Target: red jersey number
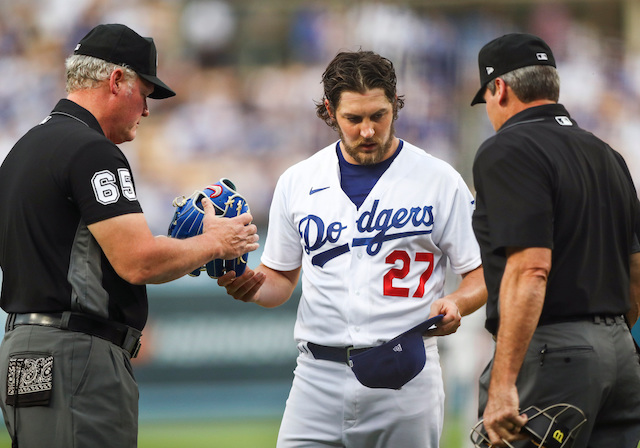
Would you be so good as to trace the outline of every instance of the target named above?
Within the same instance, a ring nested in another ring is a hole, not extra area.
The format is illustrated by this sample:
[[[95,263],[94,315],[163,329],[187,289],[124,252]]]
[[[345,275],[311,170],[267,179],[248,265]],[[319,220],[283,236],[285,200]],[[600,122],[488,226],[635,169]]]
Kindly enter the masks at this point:
[[[393,279],[404,279],[409,273],[411,269],[411,259],[409,255],[406,251],[395,250],[385,258],[385,263],[394,265],[397,261],[401,262],[401,268],[391,268],[385,275],[383,281],[383,293],[386,296],[403,297],[409,297],[410,288],[398,287],[393,286]],[[425,269],[421,274],[419,284],[412,297],[422,298],[425,291],[425,284],[432,274],[433,268],[434,257],[433,253],[419,252],[415,256],[415,262],[421,263],[415,268],[420,269],[423,267],[422,262],[428,263]]]

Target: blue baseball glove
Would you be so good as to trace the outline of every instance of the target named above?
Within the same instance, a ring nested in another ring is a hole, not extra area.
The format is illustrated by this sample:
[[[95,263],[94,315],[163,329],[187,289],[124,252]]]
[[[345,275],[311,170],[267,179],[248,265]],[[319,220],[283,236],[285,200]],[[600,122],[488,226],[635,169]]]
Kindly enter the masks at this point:
[[[174,199],[173,204],[176,209],[168,230],[168,236],[181,239],[194,236],[202,233],[204,212],[201,201],[205,197],[209,197],[213,203],[217,216],[226,217],[233,217],[250,211],[245,198],[236,192],[235,185],[228,179],[222,178],[219,182],[208,186],[203,191],[196,191],[189,197],[182,196]],[[232,270],[239,276],[244,272],[248,259],[248,253],[231,260],[215,259],[211,261],[204,266],[191,272],[190,276],[199,276],[201,271],[205,270],[210,277],[217,278]]]

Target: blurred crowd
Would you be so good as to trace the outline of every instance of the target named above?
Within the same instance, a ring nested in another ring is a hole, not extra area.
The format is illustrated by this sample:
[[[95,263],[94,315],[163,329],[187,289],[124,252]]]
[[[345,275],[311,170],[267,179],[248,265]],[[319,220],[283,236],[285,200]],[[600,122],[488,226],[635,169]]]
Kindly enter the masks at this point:
[[[621,37],[604,35],[598,28],[576,18],[568,7],[548,2],[532,2],[525,19],[508,14],[486,13],[480,8],[439,9],[373,1],[335,2],[307,1],[141,0],[129,3],[110,0],[0,0],[0,68],[5,80],[0,86],[0,160],[23,133],[44,118],[59,98],[64,97],[64,61],[80,38],[97,23],[125,23],[142,35],[153,37],[159,50],[159,76],[179,94],[173,99],[150,102],[151,115],[143,121],[135,141],[121,145],[133,166],[140,201],[155,233],[163,233],[173,212],[171,202],[176,195],[188,194],[224,176],[232,180],[246,197],[257,222],[265,227],[274,183],[285,168],[337,139],[335,133],[315,116],[314,103],[322,98],[321,75],[328,61],[341,49],[372,49],[391,59],[398,69],[399,91],[407,100],[396,125],[397,135],[448,161],[460,171],[471,186],[470,167],[475,151],[482,140],[493,133],[482,106],[468,106],[478,83],[476,53],[486,41],[506,32],[525,31],[543,36],[555,51],[562,82],[561,99],[580,124],[603,137],[626,157],[637,183],[640,179],[640,154],[634,145],[640,140],[638,95],[640,91],[640,57],[626,53]]]

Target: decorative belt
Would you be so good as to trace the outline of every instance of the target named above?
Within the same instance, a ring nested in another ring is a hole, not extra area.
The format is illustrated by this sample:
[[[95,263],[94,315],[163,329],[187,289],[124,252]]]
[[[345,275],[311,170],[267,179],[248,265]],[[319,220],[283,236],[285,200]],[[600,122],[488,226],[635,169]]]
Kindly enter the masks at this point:
[[[96,317],[85,314],[76,313],[67,311],[62,313],[32,313],[20,314],[10,313],[7,317],[5,331],[12,331],[16,326],[27,325],[38,325],[58,328],[64,330],[79,332],[102,338],[122,348],[130,354],[131,358],[135,358],[140,350],[141,344],[140,340],[142,333],[136,329],[120,323],[112,322]]]
[[[307,347],[313,355],[315,359],[325,360],[349,364],[349,356],[357,354],[368,350],[373,347],[362,348],[344,347],[336,347],[320,345],[308,342]]]

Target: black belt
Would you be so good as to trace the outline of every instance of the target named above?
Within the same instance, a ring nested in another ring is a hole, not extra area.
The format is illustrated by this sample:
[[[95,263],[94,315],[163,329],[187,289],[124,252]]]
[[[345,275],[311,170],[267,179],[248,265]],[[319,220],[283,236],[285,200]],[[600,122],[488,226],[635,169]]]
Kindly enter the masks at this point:
[[[545,317],[540,319],[538,323],[538,327],[553,324],[576,322],[582,321],[591,322],[595,324],[603,324],[609,326],[616,324],[625,324],[627,319],[622,315],[582,315],[580,316],[565,316]],[[492,333],[492,336],[495,342],[497,334]]]
[[[594,324],[600,324],[602,323],[606,325],[621,324],[625,324],[627,319],[622,315],[617,315],[613,316],[609,315],[600,316],[596,315],[592,317]]]
[[[16,326],[27,325],[36,325],[53,327],[65,330],[80,332],[104,339],[122,348],[130,354],[131,358],[135,358],[139,351],[141,344],[140,340],[141,336],[141,331],[123,324],[107,321],[103,319],[84,314],[69,312],[62,313],[32,313],[20,314],[10,313],[7,317],[5,331],[12,331]]]
[[[336,347],[319,345],[309,342],[306,345],[311,352],[315,359],[325,360],[349,364],[349,356],[357,354],[368,350],[373,347],[362,348],[344,347]]]
[[[596,324],[604,324],[606,325],[621,324],[626,322],[623,315],[582,315],[580,316],[563,316],[541,317],[538,326],[542,326],[551,324],[572,322],[581,321],[591,321]]]

